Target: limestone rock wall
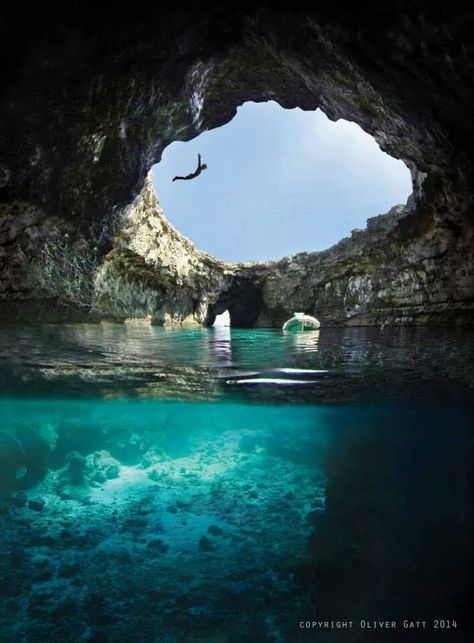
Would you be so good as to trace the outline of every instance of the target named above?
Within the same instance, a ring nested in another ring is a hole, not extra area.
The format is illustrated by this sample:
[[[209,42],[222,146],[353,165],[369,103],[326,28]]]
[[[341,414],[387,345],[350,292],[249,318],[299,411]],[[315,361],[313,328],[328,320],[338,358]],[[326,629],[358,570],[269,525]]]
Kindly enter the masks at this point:
[[[97,273],[93,313],[119,319],[151,315],[155,323],[202,323],[206,320],[208,304],[213,302],[222,291],[230,287],[235,268],[196,249],[191,241],[175,230],[165,217],[156,196],[149,176],[142,191],[126,212],[118,225],[114,240],[114,248],[106,256]]]
[[[307,253],[288,258],[267,267],[262,280],[265,305],[259,318],[261,324],[279,325],[284,317],[294,310],[304,310],[315,315],[323,324],[334,325],[429,324],[471,324],[474,319],[474,307],[473,266],[464,240],[453,232],[441,231],[432,220],[426,220],[422,234],[407,239],[407,230],[420,222],[413,210],[403,206],[396,206],[386,215],[369,219],[367,229],[353,231],[352,235],[326,251],[315,253]]]

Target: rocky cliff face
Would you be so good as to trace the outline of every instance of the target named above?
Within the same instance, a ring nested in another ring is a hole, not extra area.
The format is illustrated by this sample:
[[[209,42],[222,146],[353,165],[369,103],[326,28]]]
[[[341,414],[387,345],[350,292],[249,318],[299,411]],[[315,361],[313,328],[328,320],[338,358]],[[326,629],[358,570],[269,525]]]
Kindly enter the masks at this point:
[[[205,323],[207,316],[208,304],[230,287],[236,271],[234,267],[197,250],[192,242],[175,230],[166,219],[155,194],[151,181],[147,177],[143,191],[126,211],[114,237],[114,247],[105,257],[97,273],[93,311],[98,315],[121,319],[151,316],[154,323],[173,323],[196,324]]]
[[[51,298],[31,284],[31,262],[53,227],[70,235],[75,248],[93,247],[106,262],[99,272],[94,310],[130,316],[149,310],[157,319],[208,320],[224,305],[231,307],[238,323],[278,323],[284,314],[304,305],[332,323],[466,322],[473,319],[472,152],[474,148],[472,13],[450,7],[435,8],[418,1],[406,6],[391,0],[374,7],[354,6],[353,11],[335,1],[283,7],[244,2],[235,10],[217,3],[186,10],[142,2],[139,11],[115,8],[114,13],[81,3],[42,6],[25,13],[9,6],[0,22],[2,55],[5,68],[0,104],[0,212],[1,318],[9,315],[15,300],[19,315],[37,305],[49,312]],[[148,171],[172,140],[185,140],[230,120],[241,102],[274,99],[285,107],[322,108],[329,117],[351,119],[373,135],[385,151],[405,161],[413,172],[414,208],[370,223],[367,232],[356,233],[327,252],[297,256],[264,266],[230,267],[196,253],[162,221],[148,224],[130,219],[130,206],[143,187]],[[125,215],[134,240],[112,243],[116,223]],[[144,237],[163,233],[163,240],[144,250]],[[174,261],[166,248],[179,245],[181,262]],[[154,283],[139,280],[154,265]],[[132,281],[142,294],[125,295]]]
[[[423,230],[413,235],[414,227],[421,224],[414,205],[396,206],[388,213],[368,220],[366,230],[353,230],[352,235],[326,251],[300,254],[267,263],[228,264],[199,251],[167,221],[155,195],[151,181],[147,179],[143,192],[126,212],[115,236],[115,247],[106,257],[97,274],[93,311],[98,315],[119,319],[150,316],[155,323],[212,323],[216,315],[229,309],[232,324],[238,326],[280,326],[297,309],[316,315],[325,325],[352,325],[431,323],[467,323],[472,317],[474,306],[471,302],[474,296],[463,245],[455,234],[440,230],[429,217],[423,223]],[[452,296],[452,274],[456,275],[456,297]]]
[[[319,318],[323,324],[334,325],[436,324],[469,323],[473,320],[474,306],[472,302],[474,293],[470,271],[472,266],[466,266],[466,254],[464,245],[456,236],[439,230],[432,220],[426,220],[422,234],[411,236],[413,227],[420,223],[415,212],[405,206],[396,206],[389,213],[368,220],[366,229],[353,231],[351,236],[324,252],[303,254],[288,258],[267,267],[263,283],[264,304],[259,321],[263,324],[280,325],[283,317],[288,317],[291,310],[305,310]],[[453,275],[457,284],[453,290]]]

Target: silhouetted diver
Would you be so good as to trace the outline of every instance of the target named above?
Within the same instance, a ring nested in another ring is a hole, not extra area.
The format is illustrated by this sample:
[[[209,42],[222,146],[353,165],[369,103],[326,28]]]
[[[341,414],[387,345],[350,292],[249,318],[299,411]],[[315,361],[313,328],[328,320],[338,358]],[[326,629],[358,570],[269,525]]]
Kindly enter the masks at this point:
[[[207,169],[207,165],[201,163],[201,156],[202,155],[198,154],[198,166],[195,172],[192,173],[186,176],[175,176],[172,180],[173,182],[177,180],[189,180],[195,178],[200,175],[203,170]]]

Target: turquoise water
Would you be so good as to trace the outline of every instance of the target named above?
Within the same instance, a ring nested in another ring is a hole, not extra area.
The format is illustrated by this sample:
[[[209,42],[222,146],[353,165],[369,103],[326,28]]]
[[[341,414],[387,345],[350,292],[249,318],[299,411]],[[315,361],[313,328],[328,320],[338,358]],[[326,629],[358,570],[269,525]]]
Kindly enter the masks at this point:
[[[285,334],[275,330],[198,329],[173,331],[154,326],[82,325],[3,326],[0,338],[0,515],[1,527],[0,640],[10,641],[327,641],[407,640],[403,619],[428,621],[415,640],[434,640],[434,618],[450,624],[444,640],[468,640],[467,597],[472,546],[472,385],[474,381],[472,332],[446,329],[324,329],[317,333]],[[302,626],[301,622],[353,620],[352,631]],[[399,628],[391,632],[370,631],[359,622],[384,619],[398,621]]]

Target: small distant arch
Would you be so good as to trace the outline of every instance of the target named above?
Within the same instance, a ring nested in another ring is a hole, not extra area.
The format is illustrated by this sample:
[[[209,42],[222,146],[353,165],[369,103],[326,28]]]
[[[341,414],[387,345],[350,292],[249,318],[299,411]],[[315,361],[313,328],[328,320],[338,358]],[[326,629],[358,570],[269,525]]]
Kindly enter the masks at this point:
[[[215,327],[230,327],[231,325],[231,320],[229,310],[225,310],[223,313],[216,315],[215,320],[212,326]]]

